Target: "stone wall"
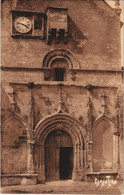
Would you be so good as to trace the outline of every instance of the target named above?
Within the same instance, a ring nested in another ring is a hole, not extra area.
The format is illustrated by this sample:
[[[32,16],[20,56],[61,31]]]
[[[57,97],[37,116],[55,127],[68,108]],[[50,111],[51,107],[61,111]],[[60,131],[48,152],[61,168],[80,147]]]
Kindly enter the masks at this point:
[[[2,5],[2,62],[2,66],[17,67],[30,67],[41,68],[43,59],[46,53],[51,50],[62,48],[73,52],[77,59],[80,63],[80,68],[89,69],[120,69],[120,19],[115,10],[114,10],[102,2],[96,1],[93,4],[87,1],[73,1],[73,3],[70,1],[48,1],[43,1],[9,1],[5,1]],[[45,13],[48,6],[52,7],[67,8],[68,10],[68,44],[56,44],[46,45],[46,33],[45,36],[45,40],[20,39],[13,39],[11,36],[12,23],[11,18],[11,14],[10,10],[15,10],[30,11],[41,12]],[[84,44],[84,36],[86,42]]]
[[[119,145],[119,151],[114,155],[120,155],[120,166],[121,164],[120,174],[122,174],[123,159],[122,150],[123,130],[122,91],[122,79],[120,61],[120,19],[116,11],[102,1],[96,1],[92,2],[88,1],[73,1],[46,0],[42,1],[40,0],[22,1],[18,0],[14,1],[9,1],[5,0],[2,4],[2,33],[1,31],[2,39],[1,43],[2,51],[2,69],[1,73],[2,83],[2,104],[1,102],[2,115],[2,174],[19,174],[26,173],[28,166],[27,158],[29,152],[26,141],[30,138],[29,134],[30,128],[35,129],[39,123],[39,121],[43,121],[47,118],[54,115],[60,111],[72,117],[80,123],[87,133],[87,141],[89,138],[89,128],[91,132],[96,121],[102,116],[106,116],[114,126],[114,134],[120,129]],[[68,40],[67,44],[62,43],[56,44],[53,41],[49,46],[46,42],[46,33],[44,39],[25,39],[12,37],[12,25],[11,10],[37,12],[41,12],[46,13],[47,7],[68,8]],[[63,49],[71,56],[73,67],[69,67],[67,76],[65,80],[61,82],[55,81],[44,81],[44,72],[47,67],[42,67],[46,56],[50,51]],[[34,82],[34,87],[29,89],[29,82]],[[72,78],[72,71],[75,71],[75,76]],[[85,177],[79,172],[79,178]],[[87,156],[90,160],[90,151]],[[32,120],[32,124],[28,123]]]

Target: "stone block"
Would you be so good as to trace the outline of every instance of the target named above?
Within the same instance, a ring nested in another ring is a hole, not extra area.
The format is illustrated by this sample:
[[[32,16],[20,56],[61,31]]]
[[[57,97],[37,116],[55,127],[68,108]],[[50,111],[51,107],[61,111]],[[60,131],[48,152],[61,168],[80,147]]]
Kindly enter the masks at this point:
[[[23,177],[20,184],[23,185],[36,185],[37,183],[37,177],[35,176],[36,177],[32,176],[27,177],[29,176],[25,177]]]
[[[37,184],[37,175],[35,174],[7,174],[5,175],[1,175],[1,185],[4,186],[19,185],[33,185]]]

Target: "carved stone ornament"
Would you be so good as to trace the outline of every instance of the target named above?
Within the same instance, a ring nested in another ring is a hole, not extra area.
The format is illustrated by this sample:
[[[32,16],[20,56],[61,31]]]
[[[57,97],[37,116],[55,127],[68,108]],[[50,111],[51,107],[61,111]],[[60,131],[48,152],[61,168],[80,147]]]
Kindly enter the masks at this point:
[[[93,87],[91,84],[88,84],[86,87],[87,90],[90,91],[94,88]]]
[[[72,70],[71,73],[71,78],[74,82],[76,79],[76,75],[78,73],[74,70]]]
[[[45,69],[44,72],[44,80],[49,80],[51,75],[51,69]]]
[[[120,108],[120,103],[119,96],[117,95],[115,108],[118,109]]]
[[[119,136],[120,136],[120,131],[119,133],[120,129],[120,119],[119,115],[120,103],[119,97],[117,94],[115,109],[116,107],[117,112],[116,110],[116,122],[117,130],[114,134],[114,135]]]
[[[16,108],[15,96],[16,92],[15,92],[13,87],[11,87],[7,89],[9,97],[9,98],[11,105],[12,112],[15,112]]]
[[[87,109],[88,107],[87,114],[87,120],[88,118],[87,123],[87,130],[89,134],[89,135],[91,139],[91,132],[93,120],[91,119],[93,118],[92,113],[92,105],[91,100],[92,99],[88,98]]]
[[[77,46],[78,48],[82,48],[87,42],[87,39],[77,39],[76,42],[77,42]]]
[[[107,108],[106,99],[108,97],[105,93],[104,91],[101,95],[102,100],[103,100],[101,105],[102,109],[102,115],[104,115],[108,114],[107,110],[105,109]]]

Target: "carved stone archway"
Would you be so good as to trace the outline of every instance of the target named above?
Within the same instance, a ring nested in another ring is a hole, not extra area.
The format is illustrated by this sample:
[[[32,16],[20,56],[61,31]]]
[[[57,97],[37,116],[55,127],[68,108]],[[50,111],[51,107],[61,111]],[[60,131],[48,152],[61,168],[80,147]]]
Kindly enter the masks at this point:
[[[34,164],[35,170],[38,174],[38,180],[41,181],[45,180],[46,179],[45,172],[45,162],[44,155],[45,157],[44,150],[45,140],[50,133],[56,130],[60,129],[63,131],[67,132],[70,136],[72,140],[74,153],[74,161],[72,177],[73,180],[80,180],[84,179],[85,175],[84,174],[84,168],[86,165],[87,158],[86,155],[87,154],[85,146],[86,146],[86,132],[80,122],[72,117],[68,115],[62,114],[64,113],[60,113],[46,119],[42,121],[37,125],[34,134],[35,132],[35,140],[34,159]]]

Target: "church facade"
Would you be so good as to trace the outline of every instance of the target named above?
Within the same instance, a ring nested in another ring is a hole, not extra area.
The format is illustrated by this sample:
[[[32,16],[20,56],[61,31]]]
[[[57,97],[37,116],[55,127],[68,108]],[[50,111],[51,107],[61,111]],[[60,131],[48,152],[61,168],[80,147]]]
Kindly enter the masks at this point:
[[[1,6],[1,30],[2,37],[1,44],[2,51],[1,58],[2,63],[1,72],[2,87],[1,88],[1,143],[2,147],[1,156],[1,171],[2,185],[26,184],[33,184],[40,183],[46,180],[54,180],[69,179],[81,181],[93,181],[95,177],[104,179],[108,174],[113,178],[117,178],[122,179],[123,173],[123,136],[122,83],[120,30],[122,25],[120,18],[121,9],[119,7],[119,1],[115,1],[115,8],[111,8],[104,0],[99,1],[95,0],[27,0],[3,0]]]

